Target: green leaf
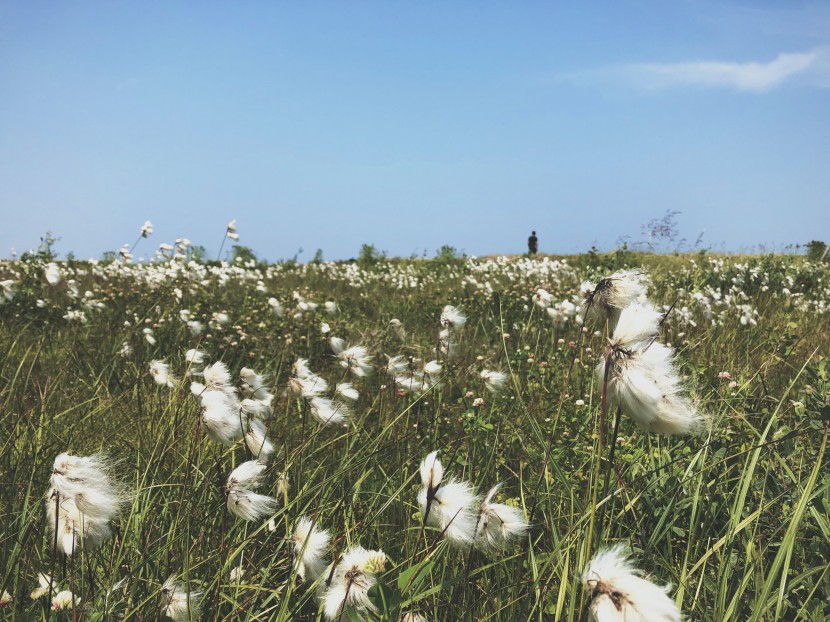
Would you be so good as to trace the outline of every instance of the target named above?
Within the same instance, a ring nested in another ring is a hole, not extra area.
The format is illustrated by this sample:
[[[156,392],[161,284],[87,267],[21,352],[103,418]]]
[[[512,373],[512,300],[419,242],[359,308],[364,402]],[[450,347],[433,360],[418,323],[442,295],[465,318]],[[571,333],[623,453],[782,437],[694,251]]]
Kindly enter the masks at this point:
[[[425,563],[419,563],[412,566],[403,571],[399,576],[397,582],[398,589],[403,593],[416,589],[431,571],[434,564],[433,560]]]
[[[382,619],[396,620],[403,599],[400,591],[379,581],[368,590],[368,596],[370,600],[375,606]]]

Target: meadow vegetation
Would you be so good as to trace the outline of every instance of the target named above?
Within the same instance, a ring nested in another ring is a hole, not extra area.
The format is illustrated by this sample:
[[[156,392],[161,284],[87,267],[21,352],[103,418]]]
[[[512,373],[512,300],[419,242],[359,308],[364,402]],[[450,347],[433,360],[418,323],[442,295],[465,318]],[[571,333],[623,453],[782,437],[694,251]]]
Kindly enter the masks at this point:
[[[581,574],[595,551],[622,542],[632,549],[637,563],[657,585],[672,584],[670,596],[690,621],[830,620],[830,475],[826,455],[830,425],[830,268],[798,256],[651,255],[622,251],[567,257],[462,258],[451,248],[438,261],[389,259],[372,247],[363,250],[360,261],[263,264],[242,256],[232,263],[191,261],[181,249],[151,263],[58,261],[36,254],[0,265],[0,588],[9,597],[0,615],[7,620],[132,620],[181,619],[274,621],[330,619],[320,595],[335,573],[329,568],[316,578],[298,566],[295,527],[303,516],[331,535],[321,553],[328,565],[358,545],[370,552],[368,604],[342,607],[342,620],[586,620],[589,605]],[[580,284],[625,267],[644,268],[650,276],[649,297],[666,316],[658,339],[673,348],[688,393],[710,422],[699,435],[668,436],[645,432],[624,414],[614,439],[615,407],[601,417],[602,382],[594,372],[607,342],[607,325],[590,316],[582,330]],[[271,447],[257,492],[274,500],[266,515],[246,521],[228,510],[228,475],[255,456],[243,437],[217,443],[202,421],[201,372],[218,361],[229,368],[236,395],[257,397],[253,372],[271,399],[264,424]],[[101,546],[55,551],[48,496],[55,457],[64,452],[80,457],[101,453],[126,500]],[[446,478],[467,481],[480,496],[501,482],[492,500],[514,509],[531,524],[519,537],[489,546],[461,546],[434,524],[424,525],[419,466],[435,450]],[[305,386],[298,359],[331,387],[326,398]],[[200,593],[178,614],[169,607],[174,590]],[[332,396],[336,384],[350,381],[358,399]],[[467,322],[440,321],[445,305],[452,305]],[[320,415],[323,398],[338,414],[329,420]],[[75,601],[53,603],[60,591],[70,591]],[[38,597],[39,573],[52,577]],[[480,372],[504,372],[503,384]],[[389,374],[391,357],[403,366]]]

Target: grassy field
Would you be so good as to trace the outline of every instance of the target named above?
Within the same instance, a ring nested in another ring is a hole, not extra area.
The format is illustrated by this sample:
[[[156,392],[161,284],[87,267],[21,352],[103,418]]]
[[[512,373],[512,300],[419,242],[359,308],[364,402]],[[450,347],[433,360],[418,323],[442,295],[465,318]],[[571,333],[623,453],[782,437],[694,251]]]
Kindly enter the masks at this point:
[[[149,264],[60,262],[51,268],[44,256],[0,264],[0,587],[11,599],[0,614],[3,620],[162,620],[169,576],[194,593],[191,617],[202,620],[325,620],[320,597],[328,576],[300,582],[294,562],[293,528],[303,515],[331,533],[326,561],[338,560],[353,545],[386,553],[371,594],[377,612],[346,608],[341,619],[484,620],[585,620],[589,613],[580,575],[593,552],[622,541],[632,548],[637,563],[656,584],[672,584],[670,595],[690,621],[830,620],[830,476],[826,456],[830,411],[830,270],[794,256],[639,256],[624,252],[560,258],[495,258],[449,261],[387,260],[359,263],[207,265],[174,260]],[[616,409],[601,417],[601,384],[593,373],[606,342],[606,326],[590,318],[580,339],[579,286],[625,265],[645,268],[651,275],[649,298],[668,314],[659,339],[674,348],[689,394],[710,418],[710,428],[697,436],[664,436],[642,432],[626,415],[620,420],[612,466],[609,452]],[[224,361],[242,398],[241,368],[268,376],[265,386],[273,395],[266,433],[274,447],[259,492],[277,499],[276,509],[254,521],[244,521],[226,509],[226,480],[233,469],[253,457],[244,440],[218,444],[200,425],[200,398],[190,390],[200,366],[184,358],[188,349],[202,350],[208,363]],[[63,452],[84,457],[100,451],[112,461],[111,472],[129,496],[102,546],[67,556],[53,548],[46,498],[55,457]],[[446,476],[469,482],[480,495],[501,481],[495,501],[519,509],[531,524],[527,534],[501,550],[454,546],[438,528],[421,524],[419,464],[437,450]],[[360,394],[343,423],[321,424],[310,400],[294,391],[298,358],[331,386],[349,380]],[[386,373],[387,361],[403,354],[417,374],[433,359],[442,367],[412,391]],[[368,349],[375,372],[358,377],[330,347],[331,336]],[[41,572],[51,575],[53,591],[72,590],[77,606],[53,611],[50,595],[31,598]],[[454,305],[468,320],[452,332],[451,356],[439,335],[444,305]],[[152,360],[163,360],[177,381],[159,385],[148,370]],[[479,373],[486,368],[507,374],[503,388],[491,392]]]

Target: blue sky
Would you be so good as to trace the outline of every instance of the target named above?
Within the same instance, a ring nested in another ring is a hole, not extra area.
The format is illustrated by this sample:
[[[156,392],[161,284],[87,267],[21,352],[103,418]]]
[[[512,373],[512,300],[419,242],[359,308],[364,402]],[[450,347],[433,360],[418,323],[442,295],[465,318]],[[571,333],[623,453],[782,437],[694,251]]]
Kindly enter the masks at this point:
[[[265,259],[310,258],[319,247],[327,260],[353,257],[366,242],[397,256],[432,254],[445,243],[474,255],[524,252],[530,229],[537,230],[542,252],[581,252],[594,244],[608,250],[622,238],[643,240],[642,224],[675,209],[681,236],[721,251],[780,247],[830,235],[830,4],[824,2],[672,2],[621,0],[610,2],[0,2],[0,244],[0,256],[34,247],[47,229],[62,238],[56,249],[89,258],[134,242],[145,219],[153,222],[156,232],[136,250],[150,256],[158,244],[186,236],[216,256],[228,220],[236,218],[241,242]]]

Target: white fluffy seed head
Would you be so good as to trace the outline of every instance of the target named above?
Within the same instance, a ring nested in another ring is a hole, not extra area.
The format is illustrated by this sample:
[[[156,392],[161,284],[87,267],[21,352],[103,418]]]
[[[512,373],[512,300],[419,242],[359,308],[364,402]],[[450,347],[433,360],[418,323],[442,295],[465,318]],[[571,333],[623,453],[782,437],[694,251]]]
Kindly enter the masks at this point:
[[[596,285],[587,281],[583,283],[580,289],[585,302],[584,307],[608,318],[612,331],[617,322],[621,310],[634,303],[646,301],[648,278],[647,274],[641,270],[620,270],[602,279]]]
[[[259,521],[272,514],[276,511],[277,503],[274,498],[256,493],[244,488],[236,488],[227,493],[227,506],[230,512],[236,516],[250,522]]]
[[[645,620],[656,622],[681,622],[683,616],[668,595],[671,585],[661,587],[642,577],[640,572],[630,561],[624,545],[618,544],[613,547],[601,550],[592,558],[582,574],[582,581],[591,598],[590,610],[592,619],[596,622],[623,620]]]
[[[441,313],[440,322],[443,327],[455,331],[460,330],[466,324],[467,318],[455,307],[451,305],[446,305]]]
[[[176,622],[183,622],[189,620],[199,620],[201,612],[201,592],[190,592],[186,591],[181,583],[175,580],[175,577],[170,576],[162,587],[161,594],[161,608],[162,614],[170,618]]]
[[[352,384],[348,382],[343,382],[336,385],[335,392],[345,398],[350,400],[355,401],[359,398],[359,394],[358,390],[354,388]]]
[[[243,486],[247,488],[254,489],[260,485],[262,475],[267,468],[267,465],[257,460],[251,460],[243,463],[236,467],[231,473],[227,481],[227,488],[231,489],[239,486]]]
[[[660,325],[663,315],[648,303],[633,303],[621,311],[611,338],[611,346],[627,349],[632,349],[645,346],[653,341],[658,335]]]
[[[297,576],[304,581],[314,581],[321,575],[327,564],[324,556],[330,542],[330,535],[327,530],[319,529],[313,521],[306,517],[302,517],[297,523],[292,536]]]
[[[481,549],[490,551],[507,549],[524,536],[528,529],[529,525],[522,510],[504,504],[494,503],[492,500],[502,484],[497,484],[487,494],[479,507],[479,515],[477,521],[475,545]]]
[[[426,515],[426,523],[440,529],[450,542],[457,546],[466,547],[474,543],[476,528],[478,499],[469,483],[450,479],[435,490],[430,502],[428,490],[426,486],[421,489],[418,496],[418,501],[422,515]],[[429,505],[429,510],[427,515],[427,505]]]
[[[502,389],[507,379],[507,375],[503,372],[485,369],[480,372],[480,376],[484,381],[486,389],[492,393],[496,393]]]
[[[671,349],[658,342],[641,344],[631,350],[615,350],[612,356],[608,379],[608,398],[614,402],[644,430],[662,434],[693,434],[703,431],[706,427],[707,419],[683,393],[682,383],[673,365]],[[598,381],[603,382],[606,362],[602,356],[596,369]]]
[[[342,402],[321,397],[313,397],[310,401],[310,408],[313,415],[324,425],[342,424],[350,417],[351,413],[346,405]]]
[[[260,461],[267,461],[274,451],[274,447],[271,441],[267,438],[265,425],[260,419],[252,418],[247,421],[247,429],[245,435],[245,440],[250,452]]]
[[[430,490],[433,490],[439,486],[443,478],[443,466],[437,456],[438,451],[433,451],[424,458],[420,465],[420,473],[422,484]]]
[[[386,555],[381,551],[369,551],[359,546],[355,546],[346,551],[334,571],[331,584],[323,597],[324,603],[324,614],[329,620],[334,620],[344,613],[347,607],[352,608],[359,617],[363,611],[376,611],[368,596],[368,591],[376,582],[375,574],[383,570],[386,563]]]
[[[213,391],[232,392],[233,388],[231,384],[231,375],[225,363],[218,361],[210,365],[206,366],[203,373],[206,386],[208,390]]]
[[[149,370],[155,383],[162,386],[167,386],[171,388],[175,387],[178,382],[176,378],[169,373],[169,365],[160,360],[152,360],[149,365]]]
[[[243,433],[242,425],[239,414],[241,407],[235,395],[216,390],[211,390],[209,388],[200,393],[201,406],[200,415],[200,421],[203,428],[212,440],[219,442],[227,446],[242,437]],[[194,385],[199,383],[191,383],[191,390],[195,392]]]

